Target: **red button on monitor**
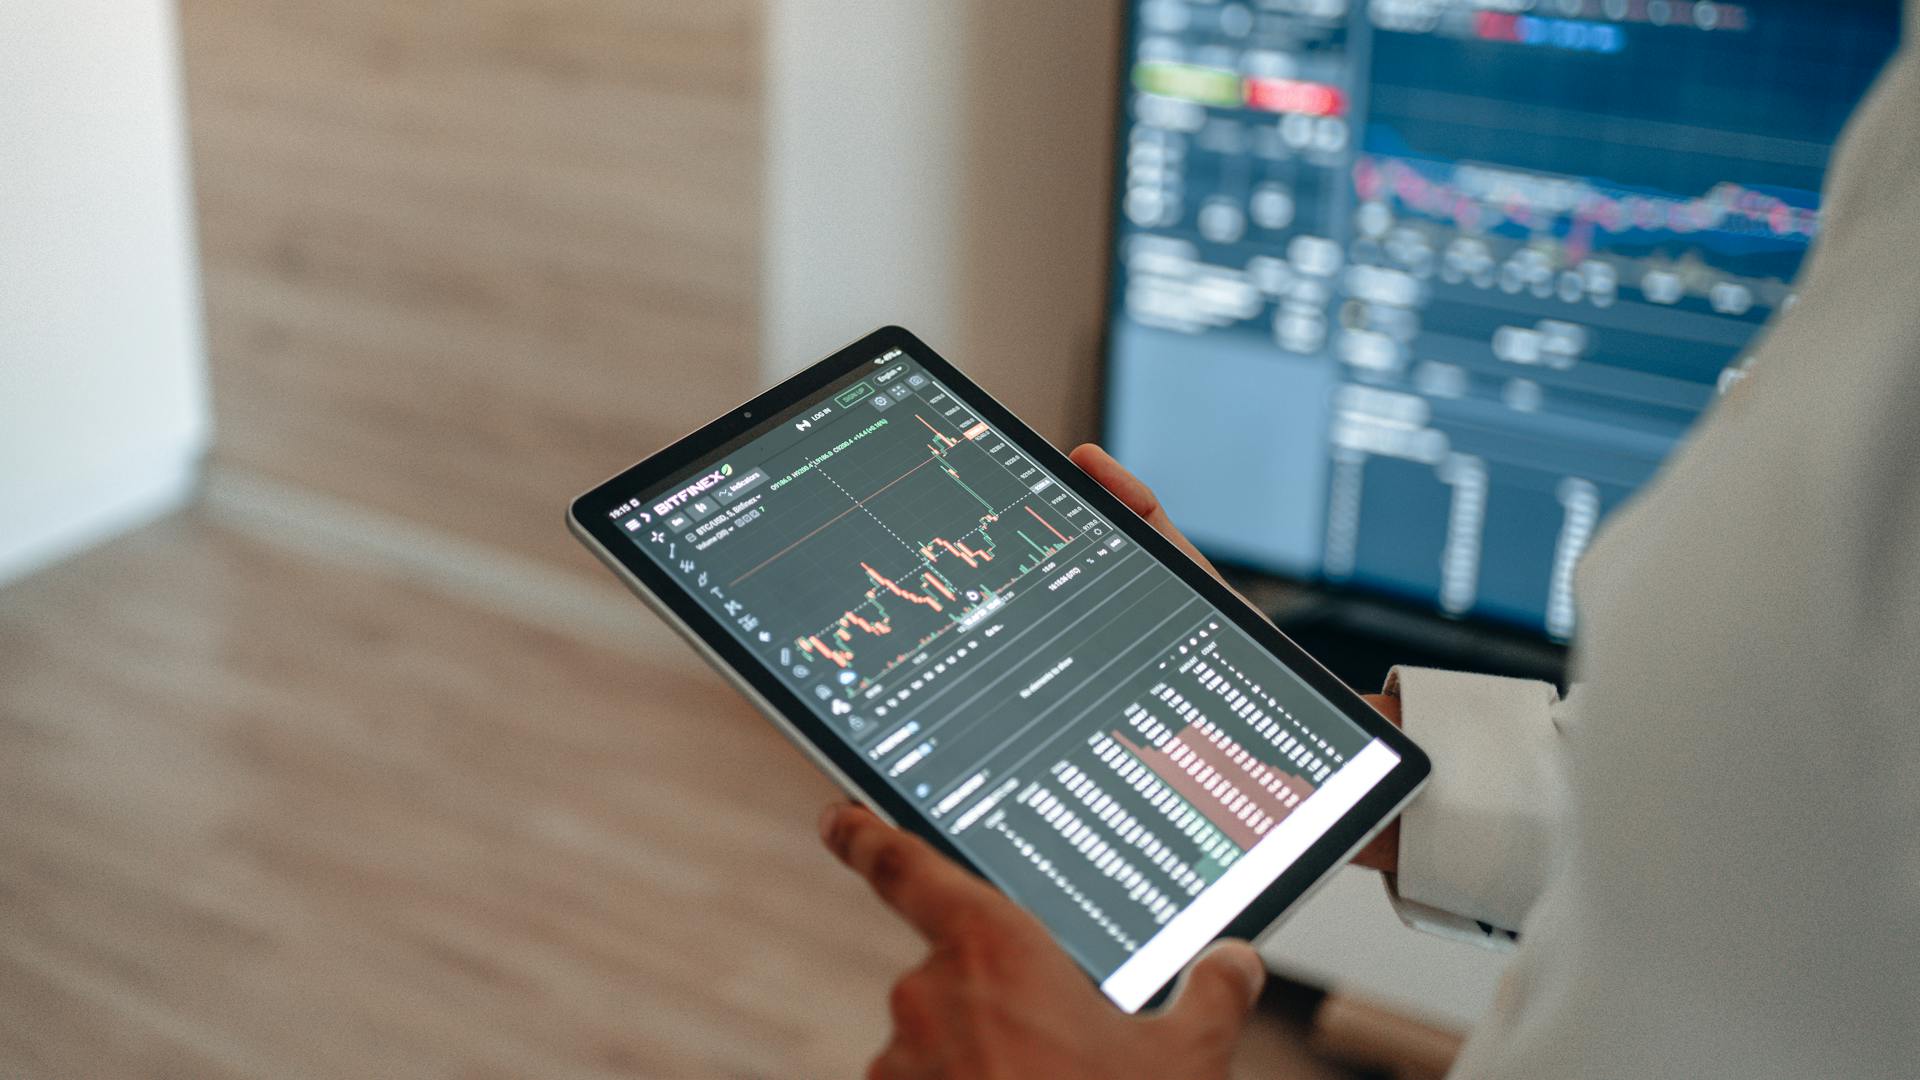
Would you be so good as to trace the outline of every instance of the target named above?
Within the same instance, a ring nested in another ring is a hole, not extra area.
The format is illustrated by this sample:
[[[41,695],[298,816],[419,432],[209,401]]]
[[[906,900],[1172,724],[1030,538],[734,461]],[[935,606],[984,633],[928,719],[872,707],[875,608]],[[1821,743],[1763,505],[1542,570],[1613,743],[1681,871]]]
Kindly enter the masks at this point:
[[[1340,89],[1324,84],[1299,80],[1254,77],[1246,79],[1245,90],[1246,103],[1249,107],[1274,112],[1293,113],[1324,117],[1343,115],[1346,109],[1346,97]]]

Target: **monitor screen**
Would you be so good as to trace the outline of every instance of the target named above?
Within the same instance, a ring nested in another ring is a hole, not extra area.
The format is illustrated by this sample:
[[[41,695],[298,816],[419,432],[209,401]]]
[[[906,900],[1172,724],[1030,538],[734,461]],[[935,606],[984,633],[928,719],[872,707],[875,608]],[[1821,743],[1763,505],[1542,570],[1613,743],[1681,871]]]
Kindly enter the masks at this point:
[[[1113,452],[1156,488],[1176,521],[1211,555],[1251,569],[1332,583],[1566,638],[1574,631],[1573,567],[1601,521],[1649,479],[1731,375],[1765,321],[1794,302],[1793,279],[1821,225],[1817,196],[1834,140],[1898,39],[1898,0],[1750,0],[1266,0],[1250,3],[1137,0],[1126,37],[1116,184],[1105,428]]]

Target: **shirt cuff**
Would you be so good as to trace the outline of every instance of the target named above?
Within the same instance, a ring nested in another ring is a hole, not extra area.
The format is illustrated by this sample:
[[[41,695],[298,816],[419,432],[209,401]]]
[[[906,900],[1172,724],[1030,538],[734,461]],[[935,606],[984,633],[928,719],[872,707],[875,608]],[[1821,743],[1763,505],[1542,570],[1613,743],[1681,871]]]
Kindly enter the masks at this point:
[[[1554,763],[1558,734],[1552,718],[1558,692],[1547,683],[1415,668],[1395,668],[1384,691],[1400,699],[1402,728],[1434,761],[1428,785],[1401,816],[1397,874],[1388,879],[1389,896],[1403,923],[1441,936],[1507,946],[1544,885],[1553,836]]]

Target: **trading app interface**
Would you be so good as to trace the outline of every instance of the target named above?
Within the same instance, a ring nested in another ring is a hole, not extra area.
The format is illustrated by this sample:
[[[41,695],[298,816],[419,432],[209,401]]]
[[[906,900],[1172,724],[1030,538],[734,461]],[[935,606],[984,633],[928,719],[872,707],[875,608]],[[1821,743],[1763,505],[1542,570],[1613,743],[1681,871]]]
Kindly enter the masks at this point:
[[[1715,395],[1763,324],[1793,302],[1793,279],[1820,227],[1817,195],[1834,138],[1897,40],[1897,0],[1754,0],[1265,0],[1260,4],[1150,0],[1135,4],[1124,93],[1108,421],[1114,451],[1155,486],[1185,530],[1211,552],[1260,569],[1328,579],[1568,637],[1575,627],[1571,571],[1600,521],[1650,478]]]
[[[999,886],[1042,919],[1123,1008],[1137,1008],[1396,765],[1399,759],[1281,665],[1164,565],[1139,548],[899,350],[888,350],[871,365],[713,463],[613,512],[623,530]]]

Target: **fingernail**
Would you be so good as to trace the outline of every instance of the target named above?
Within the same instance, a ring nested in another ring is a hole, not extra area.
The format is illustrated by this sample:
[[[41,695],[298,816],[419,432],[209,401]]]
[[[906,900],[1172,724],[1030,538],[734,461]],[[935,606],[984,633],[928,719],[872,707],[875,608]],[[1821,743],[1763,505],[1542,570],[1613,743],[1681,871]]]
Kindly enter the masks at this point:
[[[818,831],[823,842],[830,840],[834,821],[846,804],[838,802],[834,802],[826,805],[820,813],[818,821]]]

